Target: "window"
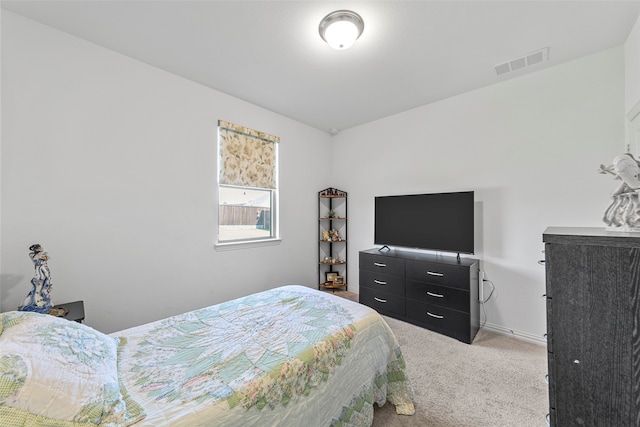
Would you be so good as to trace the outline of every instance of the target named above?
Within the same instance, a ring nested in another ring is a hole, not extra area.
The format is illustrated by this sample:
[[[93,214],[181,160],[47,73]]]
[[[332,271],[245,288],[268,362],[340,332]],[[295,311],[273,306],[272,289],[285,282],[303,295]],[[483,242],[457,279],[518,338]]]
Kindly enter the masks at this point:
[[[218,217],[218,244],[252,242],[277,238],[277,153],[279,138],[224,121],[218,121],[218,198],[219,202]]]

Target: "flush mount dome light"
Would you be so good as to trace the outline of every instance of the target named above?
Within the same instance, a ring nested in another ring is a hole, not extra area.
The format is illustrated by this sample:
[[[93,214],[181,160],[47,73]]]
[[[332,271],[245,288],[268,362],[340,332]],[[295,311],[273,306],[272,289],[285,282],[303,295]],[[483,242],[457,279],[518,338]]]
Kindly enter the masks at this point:
[[[322,19],[319,25],[319,33],[322,39],[326,41],[331,47],[337,50],[343,50],[352,46],[362,33],[364,29],[364,21],[357,13],[347,10],[338,10],[329,14]]]

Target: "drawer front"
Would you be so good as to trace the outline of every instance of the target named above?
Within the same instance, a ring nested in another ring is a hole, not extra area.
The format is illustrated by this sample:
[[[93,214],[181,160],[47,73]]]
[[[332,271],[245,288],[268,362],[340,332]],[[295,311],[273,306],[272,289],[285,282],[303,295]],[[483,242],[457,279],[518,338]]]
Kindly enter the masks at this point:
[[[422,261],[406,260],[406,276],[407,280],[414,280],[439,285],[449,286],[461,289],[469,290],[470,282],[470,272],[469,268],[462,266],[451,265]]]
[[[359,297],[359,302],[368,306],[384,314],[388,313],[397,316],[405,316],[405,298],[400,296],[367,288],[364,288],[360,288]]]
[[[359,256],[359,268],[362,270],[373,271],[381,274],[404,277],[405,275],[405,260],[397,258],[389,257],[383,255],[379,255],[360,253]]]
[[[548,373],[546,379],[548,386],[549,404],[550,410],[555,410],[556,406],[555,380],[554,365],[554,356],[552,353],[548,353]],[[550,424],[553,426],[556,424]]]
[[[468,336],[470,329],[470,318],[468,313],[464,313],[425,303],[411,299],[406,299],[406,305],[407,317],[413,321],[423,325],[441,330],[449,331],[456,335],[463,335]]]
[[[359,281],[360,287],[365,287],[370,288],[376,291],[389,293],[405,297],[405,279],[402,277],[385,275],[374,271],[360,270]]]
[[[547,317],[547,331],[546,335],[547,345],[548,352],[552,353],[554,352],[553,337],[552,322],[553,324],[553,299],[546,297]]]
[[[469,313],[470,309],[470,296],[468,291],[459,289],[434,285],[429,283],[407,280],[406,285],[406,297],[430,304],[442,307]]]

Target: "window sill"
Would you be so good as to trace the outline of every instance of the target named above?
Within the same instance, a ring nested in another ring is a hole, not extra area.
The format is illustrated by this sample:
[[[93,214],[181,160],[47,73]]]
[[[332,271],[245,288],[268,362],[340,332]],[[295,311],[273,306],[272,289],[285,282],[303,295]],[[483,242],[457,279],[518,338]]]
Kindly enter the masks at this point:
[[[280,238],[274,238],[270,239],[258,240],[229,242],[218,243],[214,245],[216,251],[224,251],[241,249],[262,247],[279,245],[282,239]]]

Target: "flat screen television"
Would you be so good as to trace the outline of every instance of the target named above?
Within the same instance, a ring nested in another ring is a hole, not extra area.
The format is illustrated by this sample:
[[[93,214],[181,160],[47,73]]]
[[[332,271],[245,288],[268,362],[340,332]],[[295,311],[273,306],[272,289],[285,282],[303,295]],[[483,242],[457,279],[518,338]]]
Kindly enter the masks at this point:
[[[474,191],[405,195],[383,196],[375,197],[375,220],[374,241],[375,245],[394,246],[469,254],[474,254]]]

